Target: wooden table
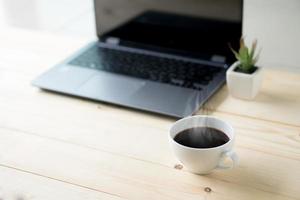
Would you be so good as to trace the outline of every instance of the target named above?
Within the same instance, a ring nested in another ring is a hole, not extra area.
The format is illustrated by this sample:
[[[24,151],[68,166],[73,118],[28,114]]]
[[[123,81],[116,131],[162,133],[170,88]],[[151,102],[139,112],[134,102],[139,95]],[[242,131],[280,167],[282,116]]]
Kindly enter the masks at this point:
[[[30,81],[39,74],[67,56],[87,42],[83,40],[54,36],[49,34],[12,29],[5,29],[0,32],[0,199],[9,199],[13,196],[17,199],[73,199],[134,199],[138,200],[151,199],[159,200],[172,199],[189,200],[216,199],[221,200],[300,199],[300,74],[274,70],[266,70],[265,78],[262,90],[255,101],[242,101],[229,96],[225,86],[207,103],[205,110],[200,112],[217,116],[232,123],[237,133],[236,150],[240,157],[240,164],[237,169],[226,171],[217,171],[207,176],[198,176],[174,167],[178,162],[169,149],[167,138],[168,129],[175,119],[96,102],[45,92],[31,86]]]

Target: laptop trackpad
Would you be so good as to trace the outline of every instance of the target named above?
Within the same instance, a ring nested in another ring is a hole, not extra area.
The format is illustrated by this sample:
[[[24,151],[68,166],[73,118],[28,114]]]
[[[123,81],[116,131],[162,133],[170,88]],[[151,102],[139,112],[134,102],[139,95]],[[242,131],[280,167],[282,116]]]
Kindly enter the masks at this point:
[[[96,76],[91,77],[87,82],[80,86],[76,93],[77,93],[86,97],[94,99],[100,99],[104,101],[107,101],[115,103],[123,103],[128,100],[128,98],[145,85],[145,82],[127,77],[109,73],[105,72],[98,72]]]
[[[197,108],[199,103],[201,99],[201,93],[197,91],[185,88],[177,87],[171,85],[158,83],[149,81],[146,85],[137,92],[131,97],[131,103],[135,105],[135,107],[141,108],[146,110],[155,111],[161,113],[166,113],[171,114],[175,116],[189,115]]]

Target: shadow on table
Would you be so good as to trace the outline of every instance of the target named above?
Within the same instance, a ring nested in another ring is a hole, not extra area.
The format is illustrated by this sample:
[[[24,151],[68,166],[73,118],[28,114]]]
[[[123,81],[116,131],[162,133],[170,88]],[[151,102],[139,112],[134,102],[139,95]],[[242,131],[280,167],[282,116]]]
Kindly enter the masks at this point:
[[[296,101],[297,100],[289,95],[284,94],[280,93],[277,93],[269,91],[263,91],[258,94],[258,95],[254,100],[254,101],[259,102],[271,104],[277,104],[284,105],[286,102],[287,106],[289,104],[287,103],[296,102]]]
[[[202,107],[197,113],[198,114],[202,114],[209,115],[213,114],[222,103],[227,99],[229,95],[228,90],[226,85],[220,88],[220,89],[216,91],[216,93],[207,100]]]

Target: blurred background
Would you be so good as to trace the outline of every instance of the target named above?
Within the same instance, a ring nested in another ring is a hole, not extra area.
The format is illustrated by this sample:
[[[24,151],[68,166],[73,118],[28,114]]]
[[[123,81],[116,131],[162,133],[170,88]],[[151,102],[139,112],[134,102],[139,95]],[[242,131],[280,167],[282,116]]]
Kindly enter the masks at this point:
[[[247,42],[249,42],[256,38],[258,39],[259,45],[262,49],[261,58],[258,64],[264,67],[285,68],[300,71],[300,53],[299,49],[300,45],[300,0],[244,0],[244,17],[243,32]],[[93,4],[93,0],[0,0],[0,30],[11,27],[47,32],[64,35],[68,37],[74,37],[87,38],[92,40],[96,38],[96,33]],[[108,7],[104,7],[104,12],[113,15]],[[124,4],[134,0],[122,0]],[[109,0],[105,0],[105,4],[109,6]],[[224,2],[226,6],[226,0]]]

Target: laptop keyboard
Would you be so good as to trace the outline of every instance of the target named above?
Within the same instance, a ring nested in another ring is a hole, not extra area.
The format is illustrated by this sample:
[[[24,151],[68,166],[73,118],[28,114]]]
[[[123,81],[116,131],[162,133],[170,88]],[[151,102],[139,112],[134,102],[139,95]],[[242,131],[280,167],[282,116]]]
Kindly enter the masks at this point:
[[[96,69],[139,78],[146,79],[154,81],[198,90],[202,90],[220,71],[224,70],[223,68],[203,65],[198,63],[169,58],[165,58],[152,55],[148,55],[139,53],[103,47],[93,46],[68,63],[72,65]]]

